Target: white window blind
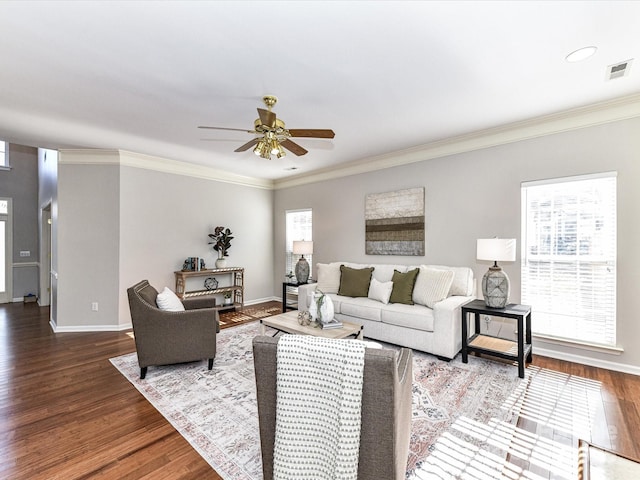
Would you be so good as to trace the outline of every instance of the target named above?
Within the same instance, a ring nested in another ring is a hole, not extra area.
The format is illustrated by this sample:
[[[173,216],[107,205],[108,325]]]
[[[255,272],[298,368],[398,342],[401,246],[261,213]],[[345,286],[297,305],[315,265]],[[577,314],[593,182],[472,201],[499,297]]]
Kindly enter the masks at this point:
[[[611,346],[616,346],[616,173],[605,173],[522,184],[522,303],[532,305],[534,313],[532,327],[534,333],[573,341]]]
[[[295,271],[295,265],[301,255],[293,255],[293,242],[301,240],[312,241],[312,209],[303,209],[305,210],[286,211],[286,235],[285,274]],[[311,274],[313,270],[312,255],[306,255],[305,258],[309,264]]]

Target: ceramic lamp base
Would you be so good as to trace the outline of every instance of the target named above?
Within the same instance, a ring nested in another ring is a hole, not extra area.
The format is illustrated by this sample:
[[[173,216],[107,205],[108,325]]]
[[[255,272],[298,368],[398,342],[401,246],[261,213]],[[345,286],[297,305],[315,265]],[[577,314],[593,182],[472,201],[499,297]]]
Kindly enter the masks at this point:
[[[510,291],[510,283],[507,275],[498,265],[490,268],[489,269],[482,278],[482,290],[486,306],[492,308],[503,308],[507,305]]]
[[[303,257],[298,260],[296,264],[295,271],[296,278],[298,283],[303,284],[307,283],[309,278],[310,270],[309,265],[306,259]]]

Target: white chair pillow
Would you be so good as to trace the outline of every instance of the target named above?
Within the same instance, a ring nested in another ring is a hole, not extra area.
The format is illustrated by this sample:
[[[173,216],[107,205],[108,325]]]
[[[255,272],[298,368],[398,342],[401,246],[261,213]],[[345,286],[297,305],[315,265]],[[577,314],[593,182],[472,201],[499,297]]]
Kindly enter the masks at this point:
[[[185,311],[184,305],[182,303],[175,293],[167,287],[165,287],[164,290],[157,295],[156,302],[157,305],[160,310],[169,311]]]
[[[385,304],[388,304],[392,292],[393,286],[393,281],[381,282],[372,277],[370,284],[368,294],[368,298],[374,300],[379,301]]]
[[[447,298],[450,289],[454,278],[454,272],[450,270],[444,270],[420,266],[420,271],[417,277],[412,296],[414,303],[424,305],[432,309],[434,304]]]

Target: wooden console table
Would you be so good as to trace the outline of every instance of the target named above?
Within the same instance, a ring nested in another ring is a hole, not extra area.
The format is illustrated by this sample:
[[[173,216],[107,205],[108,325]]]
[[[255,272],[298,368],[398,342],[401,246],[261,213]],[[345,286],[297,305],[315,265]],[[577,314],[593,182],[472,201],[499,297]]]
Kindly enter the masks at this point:
[[[225,268],[204,269],[199,271],[178,271],[174,272],[176,281],[175,290],[177,296],[182,300],[192,298],[220,295],[230,292],[233,300],[231,305],[225,305],[221,304],[220,308],[231,307],[236,307],[243,308],[244,288],[244,268],[240,267],[229,267]],[[215,277],[218,284],[217,288],[210,289],[204,288],[204,280],[210,277]],[[201,288],[192,290],[188,290],[187,281],[191,279],[201,279]],[[225,278],[223,282],[219,280]]]

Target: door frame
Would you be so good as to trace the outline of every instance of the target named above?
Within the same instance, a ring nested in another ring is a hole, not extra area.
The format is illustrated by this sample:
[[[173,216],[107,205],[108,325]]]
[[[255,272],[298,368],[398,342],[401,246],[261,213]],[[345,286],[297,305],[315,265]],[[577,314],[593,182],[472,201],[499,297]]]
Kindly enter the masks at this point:
[[[13,301],[12,293],[13,275],[13,269],[12,222],[12,197],[0,197],[0,200],[6,200],[8,204],[7,214],[0,214],[0,218],[6,221],[5,236],[5,292],[0,292],[0,303],[9,303]]]

